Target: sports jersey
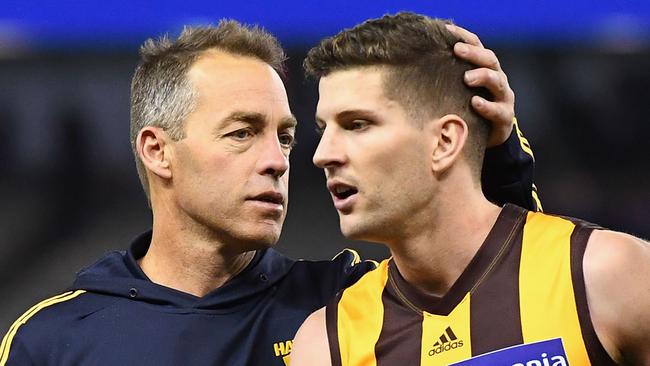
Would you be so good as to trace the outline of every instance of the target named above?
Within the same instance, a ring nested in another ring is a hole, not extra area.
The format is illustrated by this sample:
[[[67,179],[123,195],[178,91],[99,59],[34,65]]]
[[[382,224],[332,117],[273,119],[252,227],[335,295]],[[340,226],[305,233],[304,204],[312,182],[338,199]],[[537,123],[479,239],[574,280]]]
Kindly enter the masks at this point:
[[[79,273],[72,287],[67,291],[40,302],[19,317],[6,334],[0,346],[0,365],[173,365],[284,366],[288,364],[294,335],[306,317],[375,266],[369,262],[361,262],[353,251],[346,250],[331,261],[294,261],[271,249],[258,251],[246,269],[219,288],[201,298],[156,284],[149,280],[136,262],[146,254],[151,238],[150,232],[136,239],[127,251],[111,253]],[[482,179],[486,196],[496,202],[512,202],[533,209],[538,208],[533,187],[534,160],[517,128],[503,145],[486,150],[485,168],[491,172]]]
[[[596,336],[588,311],[582,267],[582,260],[588,239],[595,226],[574,220],[528,211],[513,205],[505,205],[485,241],[464,271],[443,298],[424,294],[404,280],[393,261],[386,260],[329,303],[326,308],[326,324],[333,366],[439,365],[576,366],[615,364],[606,352]]]

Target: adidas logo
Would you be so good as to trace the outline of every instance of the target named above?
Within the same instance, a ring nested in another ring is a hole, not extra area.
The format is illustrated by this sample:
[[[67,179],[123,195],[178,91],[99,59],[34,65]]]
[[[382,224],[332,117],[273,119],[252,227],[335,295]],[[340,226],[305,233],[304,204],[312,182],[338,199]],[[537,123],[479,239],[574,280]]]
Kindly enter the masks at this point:
[[[463,341],[458,339],[452,330],[451,327],[447,327],[445,331],[433,345],[431,350],[428,351],[429,356],[434,356],[443,352],[458,348],[463,347]]]

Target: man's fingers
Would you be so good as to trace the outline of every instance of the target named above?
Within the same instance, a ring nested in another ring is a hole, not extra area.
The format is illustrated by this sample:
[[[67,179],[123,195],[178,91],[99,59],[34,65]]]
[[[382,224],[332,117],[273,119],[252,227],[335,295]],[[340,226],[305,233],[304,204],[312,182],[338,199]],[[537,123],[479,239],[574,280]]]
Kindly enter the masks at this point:
[[[496,101],[509,102],[514,99],[514,93],[510,88],[505,75],[503,72],[499,72],[486,68],[480,68],[478,69],[473,69],[465,72],[464,79],[466,84],[471,87],[483,87],[489,90]]]
[[[500,64],[498,59],[492,50],[484,48],[481,46],[477,46],[466,43],[459,42],[454,45],[454,53],[459,57],[479,67],[486,67],[495,70],[500,70]]]
[[[492,102],[485,99],[479,96],[472,96],[471,101],[472,107],[483,117],[489,120],[498,120],[505,119],[507,113],[504,111],[503,107],[500,103],[496,102]]]
[[[513,122],[514,112],[509,110],[501,103],[495,102],[491,102],[479,96],[473,96],[471,100],[471,104],[474,110],[483,118],[491,122],[492,126],[491,134],[488,139],[488,147],[496,146],[502,144],[507,139],[511,132],[513,127]]]
[[[482,43],[477,35],[463,28],[456,25],[450,24],[446,24],[447,29],[459,37],[467,43],[472,44],[470,45],[478,46],[482,47]]]

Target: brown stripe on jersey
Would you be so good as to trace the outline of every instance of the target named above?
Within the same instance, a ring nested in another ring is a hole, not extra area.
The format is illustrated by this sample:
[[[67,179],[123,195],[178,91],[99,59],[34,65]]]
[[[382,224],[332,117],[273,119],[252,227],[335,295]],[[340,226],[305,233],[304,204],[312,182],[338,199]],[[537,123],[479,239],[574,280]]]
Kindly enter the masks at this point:
[[[524,220],[523,212],[513,223],[509,232],[502,232],[501,237],[504,244],[500,252],[502,254],[495,257],[494,268],[471,294],[470,309],[471,339],[472,355],[476,355],[523,343],[523,338],[521,324],[519,296],[519,266],[521,258]]]
[[[514,235],[525,219],[527,211],[524,209],[514,205],[506,204],[501,211],[494,225],[487,236],[484,242],[461,275],[453,285],[445,296],[439,302],[434,310],[433,314],[445,315],[449,314],[466,295],[468,292],[472,293],[472,303],[474,299],[473,291],[488,277],[512,242]]]
[[[583,267],[583,260],[588,240],[593,230],[599,228],[595,225],[577,220],[571,220],[577,225],[571,236],[570,243],[571,248],[570,257],[571,263],[572,281],[580,326],[583,339],[591,364],[596,366],[609,365],[616,365],[604,348],[598,338],[592,323],[587,301]]]
[[[388,274],[388,282],[387,287],[390,287],[391,294],[393,294],[397,300],[417,313],[421,312],[423,310],[433,313],[441,299],[441,297],[422,292],[413,285],[407,282],[400,273],[394,261],[391,259],[389,263]]]
[[[393,286],[394,282],[390,278],[389,273],[389,282],[385,287],[382,294],[382,301],[384,308],[384,313],[383,324],[375,349],[375,354],[378,366],[411,365],[420,365],[421,357],[421,348],[423,313],[404,305],[395,292]],[[394,266],[394,262],[390,262],[389,266]]]
[[[517,228],[522,227],[527,211],[515,205],[506,204],[500,213],[493,227],[480,248],[463,272],[449,290],[443,297],[437,297],[433,295],[424,293],[406,281],[392,261],[389,270],[389,279],[394,282],[396,292],[405,304],[414,308],[424,310],[432,314],[447,316],[460,302],[468,292],[472,292],[492,271],[500,258],[509,247]]]
[[[342,362],[341,357],[337,326],[338,318],[338,305],[343,293],[342,291],[338,293],[336,297],[330,300],[326,306],[326,327],[330,352],[332,366],[342,366]]]

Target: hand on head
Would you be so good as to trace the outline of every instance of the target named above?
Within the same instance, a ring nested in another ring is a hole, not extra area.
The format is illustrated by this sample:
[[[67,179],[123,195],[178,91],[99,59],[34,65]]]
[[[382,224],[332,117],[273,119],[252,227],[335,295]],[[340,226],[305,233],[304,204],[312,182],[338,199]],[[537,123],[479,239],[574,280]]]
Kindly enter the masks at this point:
[[[455,44],[454,51],[457,56],[478,67],[465,73],[465,83],[471,87],[485,87],[493,96],[493,100],[489,101],[477,95],[472,98],[471,103],[476,112],[486,119],[491,122],[493,128],[488,141],[488,147],[496,146],[504,142],[510,135],[513,127],[515,95],[508,82],[508,78],[502,69],[498,59],[493,51],[484,47],[477,35],[456,25],[448,24],[447,27],[450,31],[465,41]]]

